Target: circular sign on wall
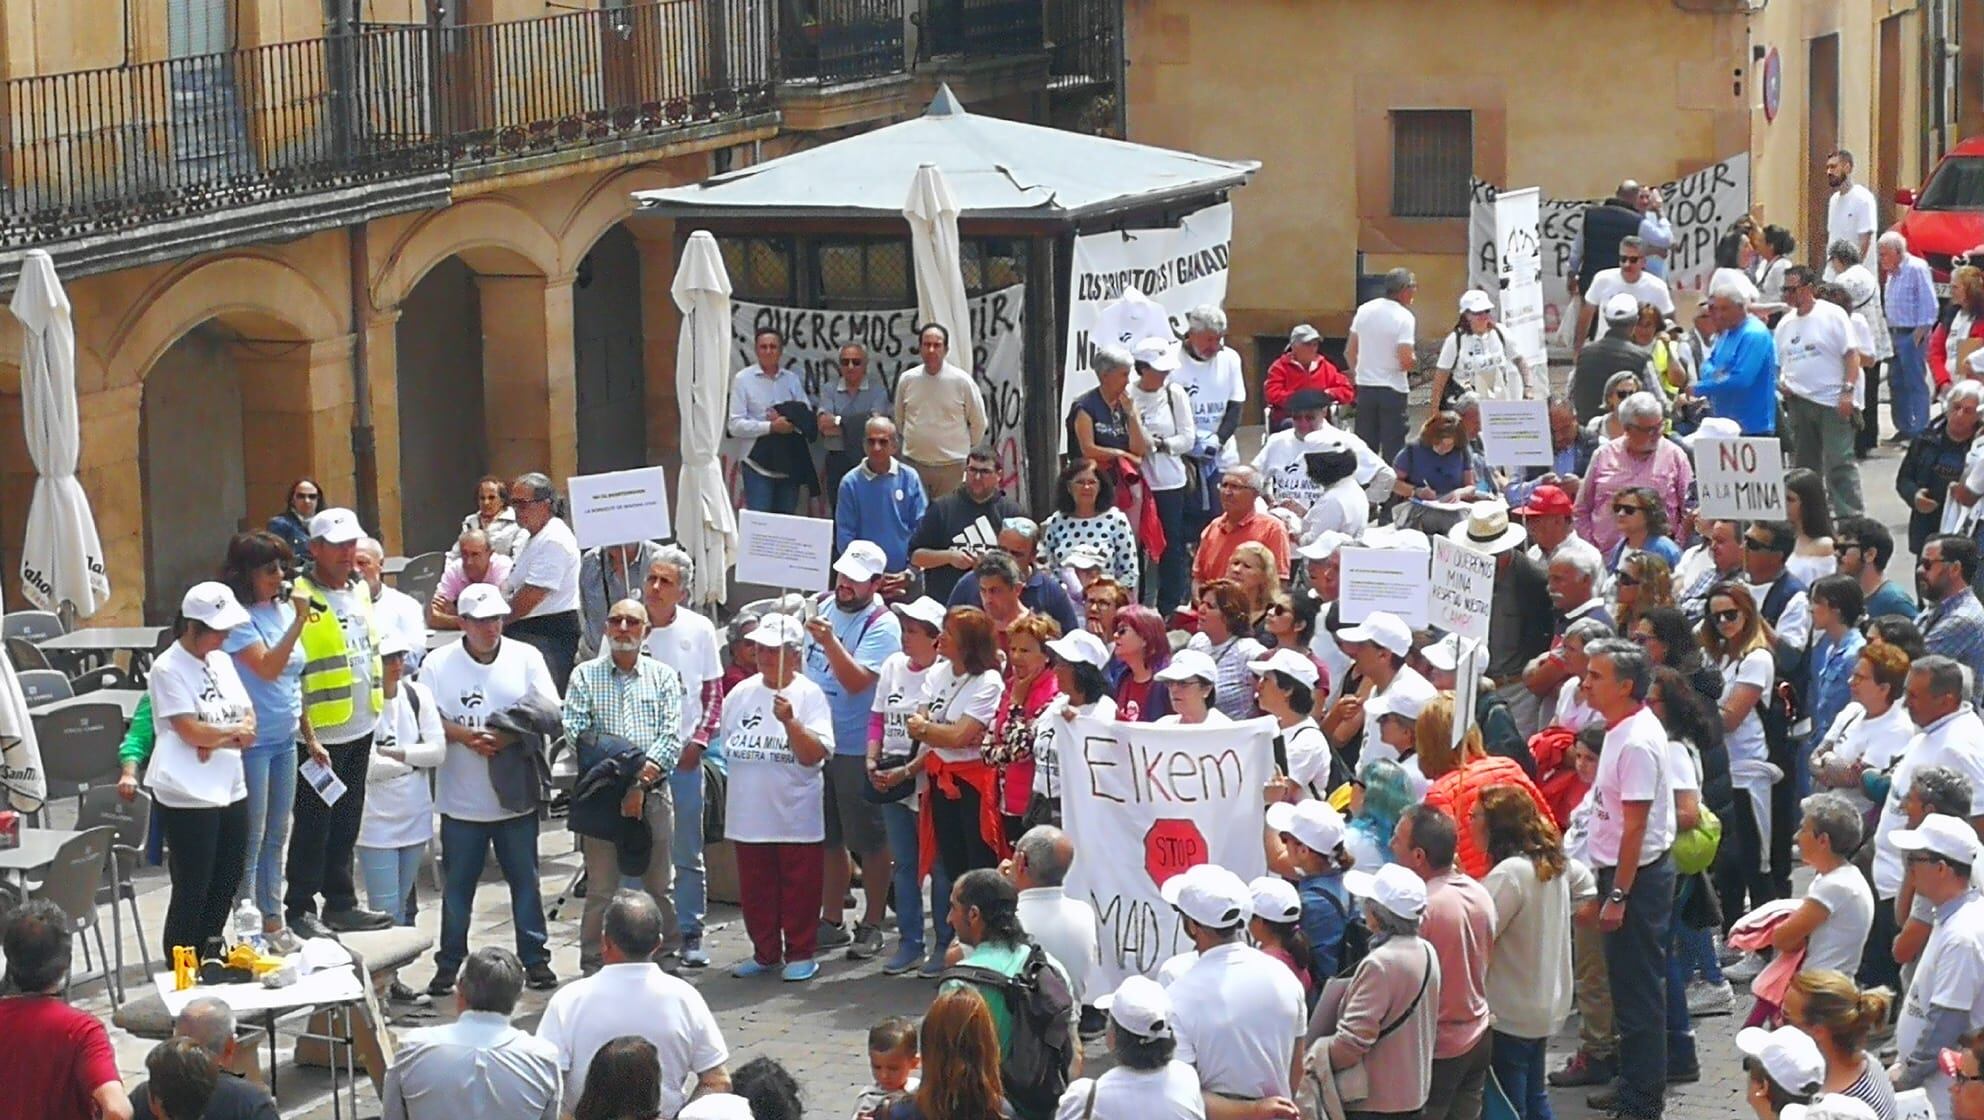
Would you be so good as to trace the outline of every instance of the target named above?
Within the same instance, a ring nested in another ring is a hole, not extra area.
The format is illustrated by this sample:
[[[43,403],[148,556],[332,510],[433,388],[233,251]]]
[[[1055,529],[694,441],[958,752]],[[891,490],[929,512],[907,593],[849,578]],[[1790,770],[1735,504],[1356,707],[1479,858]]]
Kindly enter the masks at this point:
[[[1773,47],[1769,49],[1763,64],[1762,85],[1762,98],[1763,110],[1767,123],[1774,122],[1780,108],[1782,79],[1781,60],[1777,49]]]

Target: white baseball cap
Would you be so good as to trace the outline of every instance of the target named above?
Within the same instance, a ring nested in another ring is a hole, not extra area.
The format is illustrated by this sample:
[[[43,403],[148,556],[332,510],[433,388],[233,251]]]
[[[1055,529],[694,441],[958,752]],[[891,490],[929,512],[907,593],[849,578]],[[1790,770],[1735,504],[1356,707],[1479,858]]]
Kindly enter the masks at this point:
[[[1172,1004],[1164,987],[1156,981],[1141,975],[1131,975],[1126,978],[1113,993],[1106,993],[1093,1001],[1099,1009],[1107,1011],[1118,1026],[1141,1038],[1155,1039],[1172,1037],[1172,1030],[1169,1021],[1172,1014]]]
[[[1362,547],[1377,549],[1397,549],[1412,550],[1430,553],[1432,545],[1428,535],[1420,530],[1387,525],[1375,525],[1366,530],[1360,543]]]
[[[1603,315],[1607,322],[1616,323],[1630,321],[1637,318],[1640,312],[1640,302],[1632,293],[1621,292],[1613,295],[1606,300],[1603,306]]]
[[[1337,635],[1338,642],[1374,643],[1401,657],[1408,655],[1412,647],[1412,633],[1410,627],[1398,616],[1389,612],[1378,611],[1372,613],[1360,624],[1340,630]]]
[[[1163,900],[1199,924],[1216,929],[1231,928],[1244,922],[1251,911],[1251,894],[1245,881],[1228,869],[1212,864],[1199,864],[1168,878],[1159,889]]]
[[[249,620],[250,616],[228,585],[214,581],[209,581],[193,585],[183,596],[180,611],[185,617],[199,622],[214,630],[229,630]]]
[[[1142,340],[1136,344],[1132,352],[1134,361],[1164,372],[1176,371],[1180,364],[1179,347],[1175,341],[1168,338],[1150,337]]]
[[[1247,668],[1258,676],[1273,672],[1280,672],[1298,680],[1311,689],[1317,685],[1320,675],[1314,661],[1307,656],[1287,647],[1281,647],[1274,650],[1267,658],[1247,662]]]
[[[880,577],[888,569],[885,553],[879,545],[865,540],[852,541],[832,566],[835,572],[858,582],[867,582]]]
[[[698,1097],[685,1104],[677,1114],[678,1120],[754,1120],[750,1102],[745,1098],[733,1093],[712,1093]]]
[[[1480,289],[1470,289],[1461,295],[1458,305],[1461,312],[1466,313],[1477,313],[1492,312],[1494,308],[1493,302],[1485,291]]]
[[[1395,915],[1404,918],[1418,918],[1423,912],[1427,902],[1425,885],[1418,875],[1399,864],[1386,864],[1373,873],[1355,869],[1344,872],[1344,886],[1352,895],[1374,901]]]
[[[1321,561],[1329,559],[1341,548],[1355,543],[1353,538],[1337,530],[1324,530],[1308,543],[1297,548],[1297,556],[1306,561]]]
[[[1979,840],[1974,829],[1967,821],[1945,814],[1929,814],[1917,828],[1895,830],[1890,838],[1895,848],[1905,852],[1926,851],[1954,862],[1969,865],[1976,863]]]
[[[1302,451],[1307,454],[1348,451],[1352,449],[1347,434],[1331,425],[1323,424],[1302,437]]]
[[[322,511],[313,516],[309,524],[310,537],[314,540],[321,540],[334,545],[357,541],[365,535],[354,512],[345,508],[330,508]]]
[[[1168,664],[1155,674],[1155,679],[1162,682],[1177,682],[1198,679],[1216,685],[1218,676],[1217,666],[1211,657],[1200,651],[1186,649],[1174,654]]]
[[[1104,565],[1104,558],[1090,548],[1078,547],[1069,550],[1063,557],[1064,567],[1080,570],[1100,570]]]
[[[303,941],[299,949],[300,959],[300,975],[306,975],[348,966],[353,962],[350,951],[336,940],[327,938],[311,938]]]
[[[1417,689],[1403,688],[1393,688],[1371,700],[1365,710],[1374,719],[1389,715],[1409,720],[1417,720],[1433,697]]]
[[[1071,663],[1085,663],[1097,668],[1103,668],[1109,661],[1110,653],[1100,638],[1085,630],[1076,630],[1064,636],[1047,642],[1046,649],[1062,660]]]
[[[925,595],[911,601],[892,603],[893,610],[910,619],[924,623],[934,628],[941,630],[947,614],[947,608],[930,596]]]
[[[476,583],[466,588],[458,595],[456,612],[459,617],[469,619],[488,619],[506,617],[512,612],[502,593],[496,586],[484,583]]]
[[[1866,1102],[1843,1093],[1832,1093],[1821,1096],[1809,1105],[1790,1103],[1780,1110],[1779,1120],[1879,1120],[1878,1114]]]
[[[403,633],[396,629],[388,629],[381,634],[377,653],[382,657],[402,656],[412,652],[412,646]]]
[[[804,645],[806,636],[802,624],[790,614],[772,613],[764,616],[749,635],[750,640],[759,645],[774,648],[782,646],[799,647]]]
[[[1460,654],[1460,637],[1455,634],[1449,634],[1439,640],[1423,648],[1421,654],[1433,668],[1442,672],[1452,672],[1457,670]]]
[[[1253,916],[1272,922],[1285,923],[1297,921],[1303,912],[1295,886],[1278,876],[1264,875],[1253,879],[1248,885],[1251,896],[1251,907]]]
[[[1785,1025],[1773,1031],[1758,1027],[1747,1027],[1739,1031],[1735,1039],[1737,1047],[1744,1055],[1758,1059],[1770,1079],[1789,1094],[1804,1096],[1816,1092],[1822,1085],[1826,1069],[1825,1060],[1815,1041],[1801,1029]]]
[[[1332,853],[1342,842],[1347,828],[1340,813],[1326,802],[1312,799],[1294,803],[1278,802],[1267,807],[1265,817],[1266,826],[1278,833],[1287,833],[1308,848],[1325,855]]]

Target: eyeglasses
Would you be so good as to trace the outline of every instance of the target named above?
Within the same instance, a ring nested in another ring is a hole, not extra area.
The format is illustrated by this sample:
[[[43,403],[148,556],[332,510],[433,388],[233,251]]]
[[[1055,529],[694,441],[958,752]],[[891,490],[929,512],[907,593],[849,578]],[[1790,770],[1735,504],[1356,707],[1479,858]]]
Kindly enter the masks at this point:
[[[841,357],[840,364],[844,366],[861,366],[867,363],[866,357]]]
[[[1930,558],[1925,556],[1920,559],[1917,566],[1919,570],[1927,570],[1937,564],[1947,562],[1939,558]]]
[[[1220,491],[1252,491],[1254,488],[1244,483],[1236,481],[1222,481],[1219,485]]]
[[[1619,257],[1622,264],[1640,263],[1644,260],[1643,256],[1623,256]]]
[[[1643,512],[1643,507],[1628,503],[1615,503],[1611,509],[1614,514],[1620,516],[1626,516]]]
[[[607,627],[628,628],[644,625],[645,619],[626,616],[609,616],[606,622]]]
[[[550,501],[550,498],[528,497],[516,497],[512,496],[510,504],[514,506],[520,506],[542,504]]]
[[[1741,611],[1736,609],[1714,612],[1713,619],[1717,625],[1721,625],[1739,621],[1742,617]]]

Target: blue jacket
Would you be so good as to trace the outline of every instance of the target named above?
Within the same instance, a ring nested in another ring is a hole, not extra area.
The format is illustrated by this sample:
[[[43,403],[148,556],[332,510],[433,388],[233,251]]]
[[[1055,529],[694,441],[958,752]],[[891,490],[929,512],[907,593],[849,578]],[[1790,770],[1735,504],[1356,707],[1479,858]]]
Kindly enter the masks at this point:
[[[1773,334],[1758,318],[1746,315],[1742,326],[1718,335],[1696,384],[1696,392],[1708,400],[1715,415],[1735,420],[1745,436],[1774,435],[1778,368]]]
[[[1807,750],[1815,749],[1849,700],[1848,680],[1859,653],[1865,644],[1865,637],[1856,629],[1848,628],[1842,641],[1836,647],[1829,637],[1821,634],[1816,637],[1808,663],[1809,679],[1807,702],[1812,721],[1812,730]]]

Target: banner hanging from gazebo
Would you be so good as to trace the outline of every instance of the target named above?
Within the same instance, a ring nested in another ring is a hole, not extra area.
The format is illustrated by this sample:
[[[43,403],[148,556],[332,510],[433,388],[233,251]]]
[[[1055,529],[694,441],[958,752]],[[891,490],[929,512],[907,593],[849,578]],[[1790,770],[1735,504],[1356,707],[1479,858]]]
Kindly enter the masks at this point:
[[[732,322],[737,370],[756,365],[754,342],[756,331],[769,326],[785,337],[784,364],[797,372],[811,401],[817,403],[821,390],[839,376],[839,348],[850,343],[862,345],[869,354],[871,375],[880,375],[892,391],[898,374],[918,362],[917,309],[833,310],[785,307],[732,300]],[[950,361],[971,370],[985,402],[989,430],[988,437],[998,455],[1002,482],[1009,494],[1023,494],[1027,460],[1025,448],[1024,322],[1025,284],[1016,284],[969,300],[973,343],[969,361],[954,348]],[[740,477],[743,441],[725,437],[721,452],[725,476],[735,498],[742,499]],[[815,512],[824,516],[824,502]]]

